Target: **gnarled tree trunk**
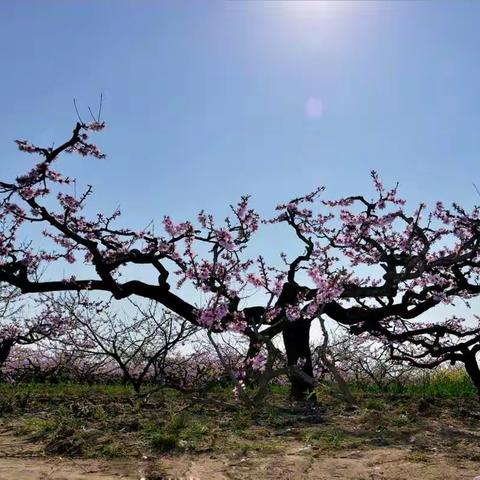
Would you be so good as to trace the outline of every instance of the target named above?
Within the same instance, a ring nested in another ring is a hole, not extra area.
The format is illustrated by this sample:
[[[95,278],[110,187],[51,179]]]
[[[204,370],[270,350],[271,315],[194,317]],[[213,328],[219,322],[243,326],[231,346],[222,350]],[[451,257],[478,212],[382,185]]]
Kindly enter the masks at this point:
[[[310,331],[311,319],[298,319],[290,323],[283,331],[283,338],[286,351],[288,366],[296,366],[299,362],[302,364],[301,369],[305,374],[313,378],[313,371],[310,344]],[[315,397],[312,394],[312,385],[300,376],[290,375],[291,389],[291,397],[295,400],[310,400],[315,401]]]

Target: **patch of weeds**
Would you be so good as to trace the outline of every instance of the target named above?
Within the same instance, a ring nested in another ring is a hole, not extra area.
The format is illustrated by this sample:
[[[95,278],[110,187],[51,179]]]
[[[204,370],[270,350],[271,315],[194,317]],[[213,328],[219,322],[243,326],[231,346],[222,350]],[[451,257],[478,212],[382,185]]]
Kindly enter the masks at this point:
[[[343,397],[339,392],[336,386],[325,384],[323,384],[318,386],[315,390],[315,394],[318,404],[323,406],[329,411],[344,411],[349,408],[348,403],[343,401]]]
[[[408,453],[407,459],[412,462],[427,463],[431,461],[432,460],[431,456],[430,456],[424,452],[415,451]]]
[[[304,433],[302,437],[303,442],[307,444],[314,444],[320,446],[324,448],[333,449],[339,448],[345,446],[347,441],[347,437],[346,433],[338,429],[335,428],[331,429],[311,430]]]
[[[93,417],[97,420],[103,422],[107,421],[108,420],[108,416],[104,409],[101,405],[95,405],[93,409]]]
[[[149,443],[153,450],[164,453],[173,450],[177,448],[179,444],[179,440],[178,435],[161,431],[157,431],[150,434]]]
[[[410,425],[413,421],[405,414],[401,414],[392,418],[392,424],[398,427],[402,427]]]
[[[269,408],[265,410],[265,411],[262,417],[262,424],[271,428],[283,427],[287,424],[291,424],[292,420],[290,416],[284,414],[285,413],[273,408]]]
[[[114,427],[116,431],[127,432],[135,432],[141,430],[141,424],[138,418],[134,417],[130,419],[128,416],[124,416],[116,419]]]
[[[57,429],[48,436],[48,441],[44,450],[49,454],[74,456],[83,454],[85,451],[85,440],[77,429],[73,429],[66,425],[57,427]]]
[[[172,414],[168,421],[162,425],[153,421],[148,422],[144,428],[149,443],[153,449],[164,452],[179,448],[190,447],[195,444],[198,440],[204,438],[209,430],[208,427],[184,412],[177,414]]]
[[[376,431],[379,425],[382,425],[384,422],[384,414],[377,410],[371,410],[365,409],[358,417],[358,422],[362,425],[369,431]]]
[[[0,399],[0,415],[4,415],[7,414],[12,413],[15,411],[14,402],[9,399]]]
[[[182,441],[195,441],[205,437],[208,432],[209,432],[209,428],[198,421],[192,421],[180,432],[180,436]]]
[[[121,448],[118,444],[114,443],[107,443],[102,445],[100,445],[96,450],[96,454],[97,452],[98,456],[109,458],[116,458],[121,457],[123,453]]]
[[[240,433],[249,428],[252,423],[252,419],[250,413],[250,412],[239,409],[239,410],[235,412],[232,418],[232,430],[238,433]]]
[[[259,449],[262,453],[267,454],[277,454],[281,452],[284,452],[285,448],[286,447],[282,444],[278,443],[279,444],[272,443],[270,440],[268,443],[262,444],[260,448]]]
[[[82,401],[76,401],[69,404],[68,407],[70,415],[80,418],[88,418],[92,416],[92,407],[89,403]]]
[[[45,419],[32,417],[28,417],[24,419],[22,424],[18,429],[18,433],[24,435],[30,435],[33,439],[40,438],[44,436],[50,432],[54,431],[57,425],[57,421],[53,419]]]
[[[342,446],[345,442],[346,438],[345,434],[343,432],[336,430],[338,431],[325,432],[322,438],[325,445],[331,448],[338,448]]]
[[[19,433],[29,435],[35,440],[42,439],[46,441],[45,451],[50,454],[67,455],[79,455],[85,453],[85,446],[92,442],[83,438],[87,435],[87,431],[83,430],[79,420],[71,417],[58,416],[53,418],[44,419],[38,418],[26,418],[19,429]]]
[[[252,427],[242,433],[242,438],[255,441],[261,439],[265,439],[269,437],[270,436],[270,432],[267,428],[263,427]]]
[[[384,402],[382,399],[376,398],[370,398],[366,400],[365,404],[365,408],[369,410],[383,411],[386,407]]]
[[[385,425],[381,424],[379,424],[376,429],[376,432],[383,435],[384,434],[388,433],[388,429]]]
[[[173,414],[170,418],[167,424],[165,429],[172,433],[179,433],[183,430],[188,426],[190,420],[188,416],[185,412],[182,412],[178,414]]]
[[[248,455],[248,453],[254,450],[255,450],[255,445],[250,442],[241,441],[237,441],[233,446],[235,450],[237,450],[240,455],[244,456]]]
[[[282,385],[274,383],[273,382],[270,386],[270,390],[272,394],[287,396],[289,392],[289,387],[286,385]]]

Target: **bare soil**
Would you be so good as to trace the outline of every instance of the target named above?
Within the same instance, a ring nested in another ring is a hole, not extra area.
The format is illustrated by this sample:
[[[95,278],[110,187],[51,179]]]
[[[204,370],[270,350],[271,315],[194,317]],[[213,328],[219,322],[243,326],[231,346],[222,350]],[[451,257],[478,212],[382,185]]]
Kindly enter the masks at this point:
[[[71,390],[47,392],[46,386],[36,390],[6,389],[0,397],[0,480],[105,480],[109,479],[160,480],[321,480],[473,480],[480,477],[480,405],[477,399],[459,398],[444,399],[402,396],[371,395],[360,397],[357,409],[348,408],[334,397],[322,399],[322,408],[314,410],[291,404],[282,396],[272,397],[272,406],[260,412],[250,413],[236,407],[223,409],[219,403],[202,403],[174,393],[164,397],[152,397],[138,405],[124,392],[84,390],[74,386]]]
[[[155,480],[165,479],[206,480],[258,480],[262,479],[283,480],[300,480],[304,479],[327,480],[335,479],[356,480],[471,480],[480,474],[480,462],[467,459],[460,455],[445,454],[434,450],[425,452],[416,448],[397,448],[387,447],[352,449],[343,449],[339,451],[327,451],[300,443],[293,444],[283,451],[271,454],[251,452],[245,455],[197,454],[175,454],[154,458],[132,458],[103,460],[43,456],[41,443],[32,443],[4,429],[0,434],[0,480],[77,480],[81,479],[102,480],[116,479]]]

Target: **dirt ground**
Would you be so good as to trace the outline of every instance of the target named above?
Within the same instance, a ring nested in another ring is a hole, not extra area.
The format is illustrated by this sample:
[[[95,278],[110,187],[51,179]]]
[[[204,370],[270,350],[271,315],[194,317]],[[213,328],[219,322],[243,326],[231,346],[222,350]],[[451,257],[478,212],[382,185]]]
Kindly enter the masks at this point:
[[[203,402],[172,392],[165,396],[152,397],[139,403],[132,401],[129,392],[76,386],[5,389],[0,396],[0,480],[105,480],[109,479],[154,480],[335,480],[480,480],[480,406],[476,398],[428,398],[404,395],[370,394],[358,398],[359,405],[352,408],[332,397],[321,398],[321,406],[291,404],[280,393],[272,397],[270,405],[257,412],[250,412],[232,404]]]
[[[289,480],[311,479],[320,480],[340,479],[351,480],[471,480],[480,475],[480,463],[436,452],[423,453],[413,449],[384,447],[334,452],[325,452],[309,445],[298,443],[281,453],[270,454],[251,452],[247,455],[189,454],[168,455],[153,459],[148,458],[114,459],[110,460],[82,459],[43,456],[41,445],[32,443],[7,431],[0,431],[0,480],[76,480],[80,479],[103,480],[113,479],[178,480],[258,480],[262,479]]]

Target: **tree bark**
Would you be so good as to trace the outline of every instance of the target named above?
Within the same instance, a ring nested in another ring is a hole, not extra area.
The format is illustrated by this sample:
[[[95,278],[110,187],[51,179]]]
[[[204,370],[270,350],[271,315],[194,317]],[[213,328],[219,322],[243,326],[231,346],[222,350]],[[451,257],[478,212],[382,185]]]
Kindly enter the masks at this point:
[[[5,363],[9,355],[14,343],[14,339],[4,339],[0,341],[0,367]]]
[[[465,368],[468,374],[477,390],[479,396],[480,398],[480,369],[477,362],[475,354],[469,353],[468,355],[464,355],[464,360]]]
[[[298,319],[290,323],[283,331],[283,337],[287,358],[287,362],[289,366],[295,366],[300,359],[306,363],[300,369],[306,374],[313,378],[313,370],[309,336],[311,319]],[[308,399],[312,401],[316,400],[312,392],[311,385],[303,379],[297,376],[290,376],[291,388],[290,394],[292,399],[303,401]]]

